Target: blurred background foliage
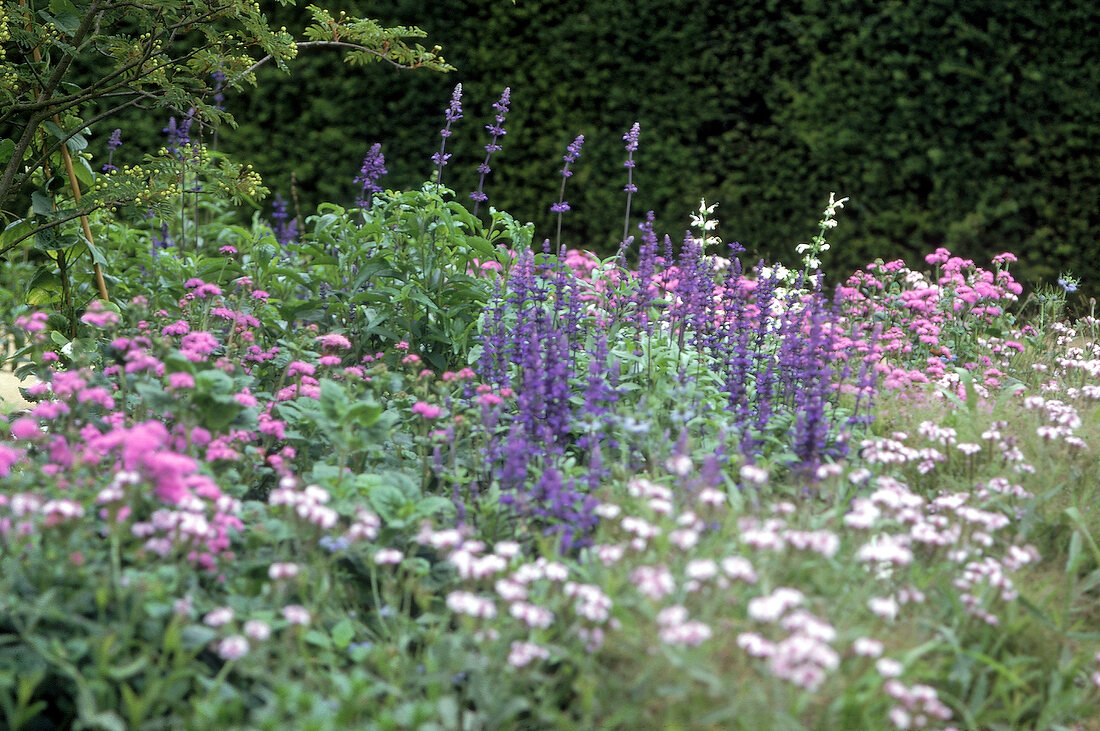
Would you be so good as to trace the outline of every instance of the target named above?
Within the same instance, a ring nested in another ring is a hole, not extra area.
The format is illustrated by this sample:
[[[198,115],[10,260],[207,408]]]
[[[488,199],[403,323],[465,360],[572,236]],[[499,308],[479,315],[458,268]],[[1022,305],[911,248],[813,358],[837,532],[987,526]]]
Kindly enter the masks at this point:
[[[1008,249],[1021,257],[1015,272],[1029,282],[1049,281],[1068,268],[1090,282],[1100,250],[1100,59],[1096,51],[1100,6],[1088,0],[1011,0],[977,3],[853,0],[734,3],[715,0],[519,0],[515,6],[497,0],[346,0],[334,10],[424,29],[458,71],[450,74],[343,66],[337,50],[304,49],[288,75],[264,67],[254,92],[225,99],[241,126],[218,131],[218,148],[254,165],[272,190],[291,199],[291,173],[303,216],[325,200],[350,205],[358,192],[352,182],[371,143],[381,142],[389,173],[380,183],[389,188],[414,188],[429,177],[451,89],[461,81],[465,117],[454,125],[445,183],[463,198],[475,187],[493,105],[506,85],[513,90],[506,137],[486,185],[490,204],[536,224],[536,241],[554,235],[549,205],[556,200],[564,148],[579,133],[587,140],[565,194],[574,209],[565,216],[563,243],[609,254],[618,246],[625,202],[624,134],[635,120],[641,123],[633,214],[656,210],[658,230],[680,241],[700,198],[719,203],[720,235],[745,245],[748,258],[777,256],[794,263],[793,245],[809,239],[831,192],[850,197],[823,264],[838,275],[878,257],[916,260],[939,245],[979,260]],[[127,146],[116,152],[116,162],[162,145],[164,121],[134,116],[121,122]],[[307,11],[263,0],[272,22],[300,35]],[[104,146],[110,129],[100,129],[97,143]]]

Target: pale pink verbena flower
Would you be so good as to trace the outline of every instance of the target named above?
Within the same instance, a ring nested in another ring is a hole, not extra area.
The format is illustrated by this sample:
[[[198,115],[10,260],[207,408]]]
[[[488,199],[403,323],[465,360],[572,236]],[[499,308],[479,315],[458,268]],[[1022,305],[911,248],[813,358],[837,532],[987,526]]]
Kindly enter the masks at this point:
[[[597,559],[606,566],[610,566],[616,563],[623,557],[625,550],[623,546],[619,545],[612,545],[602,544],[594,547],[594,549]]]
[[[482,618],[491,619],[495,617],[497,613],[495,604],[490,600],[465,591],[454,591],[447,595],[446,603],[449,609],[456,613]]]
[[[514,667],[523,667],[538,659],[548,659],[550,655],[549,651],[545,648],[530,642],[526,642],[512,641],[511,648],[507,662]]]
[[[510,604],[509,613],[512,617],[521,621],[533,628],[545,628],[550,626],[554,620],[554,616],[551,611],[542,607],[522,601],[517,601]]]
[[[882,618],[892,620],[896,618],[898,614],[899,608],[898,602],[893,596],[888,597],[873,597],[868,600],[868,606],[872,613]]]
[[[701,503],[714,506],[725,504],[726,500],[726,495],[722,492],[713,488],[705,488],[698,493],[697,500]]]
[[[294,578],[300,573],[300,566],[293,563],[274,563],[269,566],[268,575],[271,580],[276,581]]]
[[[853,643],[852,647],[854,654],[862,656],[875,658],[880,657],[884,649],[884,645],[879,641],[872,638],[864,637],[859,637]]]
[[[693,620],[681,624],[666,626],[661,628],[658,633],[661,640],[664,644],[676,645],[697,646],[711,638],[713,632],[709,626],[702,622]]]
[[[571,581],[564,584],[563,591],[566,596],[578,599],[574,605],[574,610],[578,615],[591,621],[601,623],[608,620],[613,603],[610,597],[605,594],[600,587],[592,584],[579,584]]]
[[[895,678],[901,676],[904,670],[904,666],[898,661],[891,658],[880,658],[875,665],[877,671],[882,678]]]
[[[698,543],[699,535],[697,531],[690,529],[675,530],[669,533],[669,541],[680,550],[685,551],[690,550]]]
[[[738,579],[751,584],[757,581],[758,577],[751,563],[746,559],[740,556],[730,556],[721,560],[721,569],[731,578]]]
[[[220,627],[232,621],[234,616],[234,612],[232,608],[228,607],[219,607],[207,613],[203,619],[203,623],[211,627]]]
[[[662,610],[656,615],[655,620],[659,625],[665,626],[678,625],[686,622],[689,616],[688,610],[681,605],[673,605]]]
[[[299,605],[287,605],[282,608],[281,612],[284,618],[289,624],[294,625],[308,626],[311,621],[311,616],[308,610]]]
[[[718,574],[718,566],[715,561],[708,559],[692,559],[685,567],[685,574],[688,578],[700,581],[704,581],[712,578]]]
[[[740,475],[743,481],[750,484],[761,485],[765,484],[769,478],[769,474],[767,470],[761,467],[754,465],[747,464],[740,467]]]
[[[663,566],[640,566],[631,573],[631,580],[642,594],[652,599],[659,599],[669,594],[674,590],[675,586],[671,573]]]
[[[520,544],[514,541],[498,541],[494,547],[494,552],[499,556],[506,559],[514,558],[520,554],[521,550]]]
[[[803,602],[804,598],[803,594],[797,590],[785,587],[779,587],[769,595],[752,598],[748,604],[748,612],[750,617],[757,621],[766,622],[776,622],[789,609],[799,605]]]
[[[271,636],[271,628],[268,623],[261,620],[252,619],[245,622],[243,628],[244,634],[248,637],[258,642],[266,641]]]
[[[373,559],[375,564],[380,565],[395,565],[401,563],[405,555],[400,550],[389,548],[384,548],[377,551],[374,555]]]
[[[775,653],[776,645],[757,633],[753,632],[746,632],[738,635],[737,644],[748,654],[753,657],[762,658],[770,657]]]
[[[512,602],[526,599],[528,596],[527,588],[522,584],[511,580],[502,578],[497,580],[493,586],[499,596],[506,601]]]
[[[241,635],[232,635],[221,640],[217,645],[216,652],[223,660],[232,661],[237,660],[244,656],[248,652],[249,646],[247,639]]]

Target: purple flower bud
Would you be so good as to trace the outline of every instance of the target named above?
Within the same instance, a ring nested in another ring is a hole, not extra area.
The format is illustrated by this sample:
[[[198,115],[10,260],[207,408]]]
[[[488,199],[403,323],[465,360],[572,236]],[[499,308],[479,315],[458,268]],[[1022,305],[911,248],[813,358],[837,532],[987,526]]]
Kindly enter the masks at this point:
[[[622,139],[627,143],[626,148],[627,152],[633,152],[637,150],[640,133],[640,124],[636,121]]]
[[[584,135],[578,135],[572,143],[567,148],[567,153],[563,158],[566,164],[565,168],[563,170],[563,176],[568,168],[568,166],[579,158],[584,141]]]

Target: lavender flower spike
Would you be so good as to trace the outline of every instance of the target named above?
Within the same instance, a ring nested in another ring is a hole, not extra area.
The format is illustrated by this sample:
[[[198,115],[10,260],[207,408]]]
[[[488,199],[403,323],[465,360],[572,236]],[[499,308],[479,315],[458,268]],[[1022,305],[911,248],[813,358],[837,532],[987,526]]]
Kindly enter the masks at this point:
[[[469,195],[475,202],[473,213],[476,217],[481,202],[486,201],[488,197],[483,191],[483,186],[486,175],[492,171],[488,164],[492,154],[502,149],[497,140],[506,134],[504,127],[505,116],[508,112],[510,101],[510,88],[506,87],[501,95],[500,100],[493,105],[497,112],[495,119],[495,124],[486,125],[486,129],[491,133],[491,141],[485,146],[486,154],[485,161],[477,168],[480,175],[477,190]]]
[[[567,152],[563,157],[565,164],[561,172],[563,178],[557,203],[551,205],[551,211],[558,214],[556,244],[560,250],[562,213],[570,210],[569,203],[564,200],[564,195],[566,180],[573,174],[569,166],[579,158],[584,139],[584,135],[578,135],[575,139],[567,148]]]
[[[355,204],[361,208],[369,208],[373,193],[381,192],[382,188],[375,182],[389,171],[384,167],[385,163],[384,156],[381,151],[381,143],[376,143],[372,145],[362,163],[360,174],[354,179],[354,183],[360,183],[362,187],[360,197]]]
[[[452,123],[462,118],[461,100],[462,92],[462,86],[459,82],[453,91],[451,102],[445,113],[445,127],[439,132],[442,139],[440,150],[432,156],[431,160],[437,167],[437,175],[436,186],[441,185],[442,169],[452,155],[445,153],[446,140],[452,135],[451,127]]]
[[[632,177],[633,170],[636,164],[633,158],[633,152],[637,150],[640,131],[640,124],[636,121],[622,139],[626,142],[627,159],[624,164],[628,171],[628,180],[624,190],[627,194],[626,215],[624,223],[624,228],[623,241],[627,239],[629,232],[630,206],[633,193],[637,192],[637,187],[633,184]]]

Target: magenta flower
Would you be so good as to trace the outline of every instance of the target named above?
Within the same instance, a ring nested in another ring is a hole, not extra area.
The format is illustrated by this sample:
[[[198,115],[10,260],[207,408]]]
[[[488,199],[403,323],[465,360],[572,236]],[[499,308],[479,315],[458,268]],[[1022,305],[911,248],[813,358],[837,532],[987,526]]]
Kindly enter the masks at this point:
[[[119,323],[119,317],[116,313],[106,310],[101,311],[88,311],[80,318],[82,322],[96,327],[103,328]]]
[[[28,440],[36,438],[42,435],[37,422],[33,419],[28,417],[21,417],[11,424],[11,434],[15,439]]]
[[[24,453],[23,451],[1,444],[0,445],[0,477],[7,477],[10,473],[12,466],[21,459]]]
[[[194,377],[189,373],[185,372],[176,372],[168,375],[169,387],[178,389],[179,388],[193,388],[195,385]]]
[[[319,343],[322,348],[327,349],[340,349],[347,350],[351,348],[351,342],[343,335],[335,333],[318,336],[314,340]]]
[[[427,419],[435,419],[442,413],[442,409],[440,407],[429,404],[423,401],[417,401],[412,408],[412,412],[420,415]]]

